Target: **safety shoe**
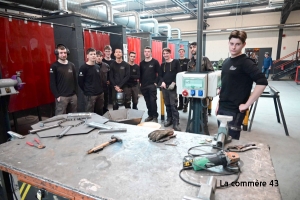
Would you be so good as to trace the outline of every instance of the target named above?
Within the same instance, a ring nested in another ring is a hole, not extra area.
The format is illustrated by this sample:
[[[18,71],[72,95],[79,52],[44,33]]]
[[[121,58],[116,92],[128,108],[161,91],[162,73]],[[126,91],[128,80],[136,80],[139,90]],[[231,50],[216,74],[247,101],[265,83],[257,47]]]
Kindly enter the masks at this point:
[[[152,121],[153,122],[158,123],[158,119],[154,117]]]
[[[177,110],[182,110],[183,109],[183,105],[181,103],[177,108]]]
[[[164,123],[164,127],[167,127],[173,124],[172,120],[168,120]]]
[[[183,112],[186,113],[187,111],[187,106],[183,106]]]
[[[148,122],[154,120],[152,119],[154,118],[149,116],[143,121]]]
[[[179,127],[179,123],[175,122],[174,124],[173,122],[173,129],[176,131],[181,131],[181,128]]]

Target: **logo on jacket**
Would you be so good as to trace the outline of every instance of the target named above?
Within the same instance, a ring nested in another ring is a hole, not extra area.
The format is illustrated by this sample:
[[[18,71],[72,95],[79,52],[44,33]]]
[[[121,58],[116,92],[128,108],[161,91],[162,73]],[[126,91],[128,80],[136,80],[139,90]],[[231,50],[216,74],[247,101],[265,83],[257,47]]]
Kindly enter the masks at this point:
[[[232,66],[228,69],[232,70],[236,70],[236,67]]]
[[[68,72],[71,73],[72,73],[72,69],[69,69]]]
[[[153,66],[154,65],[149,65],[149,68],[152,68]]]
[[[51,67],[50,69],[50,73],[53,73],[53,71]]]
[[[99,72],[98,68],[97,70],[96,70],[98,74]]]
[[[131,71],[136,72],[136,70],[134,69]]]
[[[83,73],[81,72],[80,71],[79,76],[83,76]]]
[[[122,70],[126,68],[123,66],[121,66],[120,69],[122,69]]]

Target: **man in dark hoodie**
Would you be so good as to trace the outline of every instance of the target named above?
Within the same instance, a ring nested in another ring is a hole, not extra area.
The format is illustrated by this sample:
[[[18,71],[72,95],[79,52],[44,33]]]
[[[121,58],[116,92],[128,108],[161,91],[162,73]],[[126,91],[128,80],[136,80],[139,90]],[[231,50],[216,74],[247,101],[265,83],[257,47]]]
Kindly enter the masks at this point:
[[[131,108],[131,97],[132,99],[132,104],[133,102],[132,108],[137,110],[138,98],[139,89],[138,88],[138,80],[140,77],[140,69],[138,65],[134,63],[134,61],[136,57],[136,53],[134,52],[130,52],[129,55],[129,60],[128,64],[130,65],[130,77],[126,84],[124,88],[125,96],[126,100],[125,101],[125,108]]]
[[[113,87],[112,93],[113,109],[114,110],[118,110],[119,106],[117,102],[116,95],[119,92],[123,92],[125,84],[126,84],[130,76],[130,68],[129,64],[122,60],[122,51],[120,48],[116,48],[115,51],[114,55],[116,59],[115,61],[111,63],[110,68],[110,74],[109,72],[111,86]]]
[[[165,58],[165,62],[161,64],[161,66],[159,72],[160,86],[162,89],[163,96],[167,114],[167,120],[164,124],[165,128],[171,125],[173,125],[173,129],[176,131],[181,131],[181,128],[179,126],[179,113],[177,109],[177,105],[178,99],[177,100],[176,81],[176,77],[177,73],[181,72],[181,69],[179,61],[171,58],[171,50],[168,48],[164,48],[163,51],[163,57]]]
[[[104,94],[103,93],[101,75],[100,66],[95,63],[96,61],[96,50],[92,48],[88,48],[86,54],[86,58],[87,56],[88,61],[80,67],[79,71],[78,80],[78,84],[84,94],[85,104],[85,112],[94,112],[100,115],[104,115],[103,114]]]

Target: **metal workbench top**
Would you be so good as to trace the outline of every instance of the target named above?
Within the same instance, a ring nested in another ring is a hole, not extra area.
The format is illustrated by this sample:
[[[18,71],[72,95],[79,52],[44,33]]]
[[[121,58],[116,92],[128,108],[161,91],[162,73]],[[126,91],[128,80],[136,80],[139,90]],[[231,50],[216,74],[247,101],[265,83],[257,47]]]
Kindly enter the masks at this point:
[[[26,141],[32,141],[38,135],[27,135],[25,139],[14,140],[0,145],[0,166],[28,175],[83,194],[96,199],[152,199],[173,199],[180,199],[184,196],[196,197],[200,189],[183,182],[179,177],[179,172],[182,167],[182,160],[190,147],[198,145],[200,141],[208,137],[195,134],[176,132],[178,137],[167,142],[176,142],[178,146],[169,146],[162,143],[154,143],[148,140],[148,134],[155,129],[144,127],[109,122],[106,124],[118,127],[124,127],[128,129],[127,133],[117,133],[113,134],[123,139],[123,143],[116,143],[107,147],[98,153],[86,154],[89,149],[102,143],[109,141],[112,134],[108,133],[99,135],[95,129],[88,134],[80,135],[66,136],[61,139],[55,138],[41,138],[42,143],[46,145],[46,149],[38,149],[25,145]],[[240,157],[243,162],[242,171],[239,181],[266,182],[266,186],[233,187],[216,190],[216,199],[281,199],[279,187],[274,186],[276,182],[276,177],[270,156],[268,146],[264,144],[256,144],[261,148],[240,153]],[[191,171],[183,171],[183,176],[195,183],[205,183],[207,176],[202,176],[204,172],[195,172]],[[235,179],[236,175],[216,176],[218,185],[221,179],[223,185],[227,179],[229,183]],[[245,144],[245,141],[235,141],[230,144]],[[270,185],[272,179],[274,184]]]

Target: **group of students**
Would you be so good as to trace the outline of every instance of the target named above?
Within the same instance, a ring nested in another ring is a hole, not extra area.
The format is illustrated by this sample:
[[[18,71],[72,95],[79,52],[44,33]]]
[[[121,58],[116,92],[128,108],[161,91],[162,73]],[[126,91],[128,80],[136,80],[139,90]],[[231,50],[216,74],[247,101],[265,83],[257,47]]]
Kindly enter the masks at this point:
[[[171,58],[171,51],[168,47],[163,49],[163,56],[165,60],[160,66],[158,61],[152,57],[152,49],[147,46],[144,50],[145,59],[139,65],[135,64],[136,52],[129,52],[129,62],[122,61],[123,53],[121,49],[116,48],[114,52],[115,60],[111,59],[112,48],[108,45],[104,47],[104,57],[103,53],[92,48],[87,49],[86,54],[87,62],[80,67],[77,75],[74,64],[67,60],[67,56],[70,51],[63,45],[58,45],[55,51],[58,58],[50,67],[50,87],[52,92],[55,97],[56,106],[55,113],[57,115],[66,113],[68,107],[68,112],[77,112],[77,82],[84,95],[84,100],[85,112],[94,112],[101,115],[108,111],[108,104],[111,99],[114,111],[119,107],[116,97],[118,92],[122,92],[126,95],[124,104],[125,108],[137,109],[139,88],[137,87],[140,83],[140,88],[145,100],[148,111],[148,117],[144,120],[147,122],[151,121],[158,122],[157,101],[157,87],[161,87],[163,93],[167,115],[167,120],[164,125],[167,127],[173,124],[175,130],[180,131],[178,110],[183,109],[183,99],[181,95],[179,107],[177,107],[178,100],[176,89],[176,75],[183,70],[186,71],[189,60],[184,57],[185,52],[184,48],[179,50],[181,57],[179,60]],[[183,110],[186,112],[186,103]]]
[[[74,64],[67,60],[68,49],[62,45],[58,45],[55,51],[58,57],[57,61],[50,66],[50,87],[56,99],[56,115],[66,113],[66,109],[69,104],[71,112],[77,112],[77,82],[84,94],[85,106],[85,112],[94,112],[101,115],[108,110],[107,107],[109,100],[112,99],[113,109],[118,109],[118,105],[116,97],[116,93],[121,92],[125,92],[125,108],[131,108],[131,98],[133,103],[132,108],[137,110],[138,98],[138,83],[144,97],[148,111],[148,117],[144,120],[147,122],[151,121],[158,122],[157,101],[157,86],[162,89],[167,115],[167,119],[163,125],[166,127],[173,125],[173,129],[177,131],[182,130],[179,126],[179,110],[187,111],[187,106],[188,100],[179,95],[179,106],[177,107],[178,100],[176,89],[176,76],[178,72],[185,71],[195,71],[196,67],[196,59],[197,45],[194,41],[190,46],[192,56],[191,60],[186,59],[184,49],[179,50],[180,59],[175,59],[171,58],[171,51],[168,47],[163,49],[163,56],[165,60],[160,66],[158,61],[152,57],[152,51],[150,47],[145,47],[144,52],[145,59],[141,62],[139,66],[134,63],[136,52],[130,52],[128,63],[122,60],[123,53],[121,49],[116,48],[114,52],[115,60],[110,58],[112,51],[110,45],[104,48],[105,59],[102,52],[91,48],[86,51],[87,62],[80,67],[78,75],[75,72]],[[253,61],[241,52],[246,44],[247,33],[243,31],[233,30],[229,36],[229,50],[232,56],[225,60],[222,66],[221,85],[219,101],[215,110],[216,114],[233,116],[233,121],[229,122],[229,134],[235,139],[239,139],[241,130],[236,128],[241,126],[246,111],[253,102],[257,100],[264,90],[268,83],[266,78]],[[207,57],[203,57],[201,64],[201,71],[214,71],[211,63]],[[207,119],[207,110],[203,110],[204,128],[204,133],[208,134]],[[257,83],[250,97],[253,81]],[[208,99],[203,99],[203,105],[206,105]],[[111,99],[109,96],[111,88]]]

